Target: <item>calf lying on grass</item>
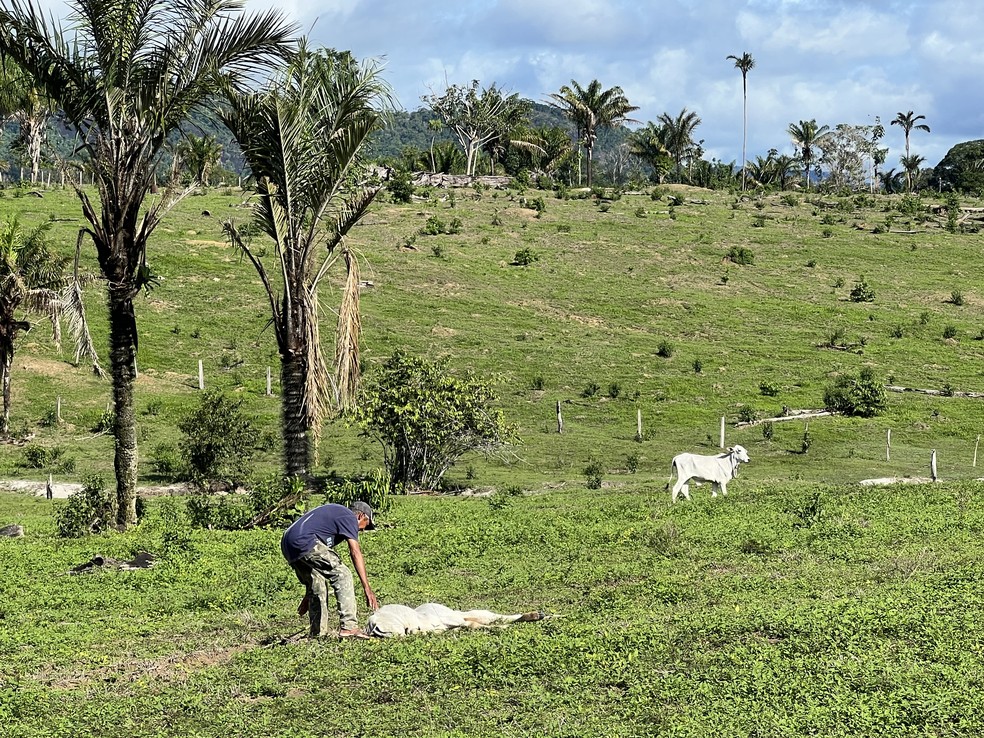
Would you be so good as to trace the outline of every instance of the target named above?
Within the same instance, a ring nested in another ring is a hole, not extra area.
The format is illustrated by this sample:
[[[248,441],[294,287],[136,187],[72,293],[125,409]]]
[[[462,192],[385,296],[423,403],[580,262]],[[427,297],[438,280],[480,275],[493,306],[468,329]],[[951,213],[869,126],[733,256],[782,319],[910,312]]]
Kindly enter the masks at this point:
[[[504,627],[509,624],[517,622],[530,622],[542,620],[546,617],[542,612],[531,612],[515,614],[500,614],[485,610],[458,611],[436,603],[425,603],[414,609],[404,605],[395,604],[385,605],[379,608],[371,615],[365,632],[370,636],[381,637],[401,636],[416,633],[433,633],[462,628],[475,629]]]

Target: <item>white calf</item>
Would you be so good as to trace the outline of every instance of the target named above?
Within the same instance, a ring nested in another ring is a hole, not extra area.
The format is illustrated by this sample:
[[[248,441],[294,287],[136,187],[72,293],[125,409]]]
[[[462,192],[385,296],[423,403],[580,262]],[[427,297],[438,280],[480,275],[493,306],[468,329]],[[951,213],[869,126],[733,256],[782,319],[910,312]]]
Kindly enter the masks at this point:
[[[416,633],[432,633],[461,628],[477,629],[503,627],[511,623],[536,621],[544,619],[544,613],[534,612],[504,615],[485,610],[458,611],[436,603],[426,603],[414,608],[397,604],[385,605],[379,608],[370,616],[366,630],[367,634],[377,637],[401,636]]]
[[[719,486],[723,495],[727,495],[727,483],[738,474],[739,463],[750,461],[746,449],[737,444],[726,452],[713,456],[707,456],[685,453],[675,456],[671,463],[671,481],[675,471],[677,480],[672,490],[672,502],[676,502],[681,491],[687,500],[690,500],[689,483],[692,479],[695,483],[706,482],[712,484],[712,496],[716,496]]]

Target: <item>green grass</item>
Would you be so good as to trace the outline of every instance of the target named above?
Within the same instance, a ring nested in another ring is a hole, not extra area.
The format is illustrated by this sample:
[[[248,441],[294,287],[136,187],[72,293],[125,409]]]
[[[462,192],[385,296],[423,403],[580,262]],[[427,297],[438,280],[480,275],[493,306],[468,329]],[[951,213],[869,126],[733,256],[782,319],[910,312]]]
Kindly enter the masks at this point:
[[[553,618],[496,632],[454,633],[374,642],[302,641],[286,645],[264,645],[304,627],[293,611],[302,590],[277,551],[279,531],[191,531],[164,520],[159,499],[142,525],[130,532],[78,540],[56,539],[48,502],[0,494],[2,517],[25,525],[26,538],[0,541],[0,719],[9,738],[126,735],[608,736],[979,735],[984,728],[981,683],[984,631],[979,614],[984,597],[979,541],[984,528],[983,488],[977,482],[872,488],[743,483],[715,501],[700,487],[693,503],[672,505],[661,485],[641,484],[622,490],[587,491],[582,487],[536,495],[483,498],[399,497],[382,519],[388,526],[362,537],[371,579],[382,603],[431,601],[510,612],[541,608]],[[157,551],[162,559],[153,570],[65,576],[69,568],[100,553],[122,559],[141,549]]]
[[[587,200],[561,200],[545,192],[541,217],[515,192],[466,192],[451,205],[437,198],[404,206],[380,202],[350,239],[363,257],[364,277],[376,285],[362,294],[367,372],[398,348],[452,359],[452,365],[497,376],[507,418],[518,425],[523,443],[501,459],[466,458],[451,475],[451,482],[483,486],[518,484],[533,487],[576,481],[591,456],[606,465],[614,483],[626,454],[640,454],[638,476],[661,479],[674,452],[716,448],[721,414],[733,423],[742,405],[762,415],[778,415],[782,408],[820,408],[824,388],[838,374],[870,365],[879,377],[912,387],[981,391],[983,296],[975,292],[984,280],[975,234],[951,234],[936,226],[916,234],[872,233],[891,216],[893,229],[923,229],[918,222],[891,209],[895,200],[881,196],[862,211],[847,197],[839,208],[784,204],[778,195],[763,198],[761,211],[722,193],[699,192],[708,204],[676,206],[674,221],[645,195],[625,195],[604,212]],[[279,399],[264,397],[266,366],[277,376],[277,357],[258,278],[222,241],[221,219],[247,217],[241,193],[225,190],[185,200],[157,231],[149,259],[162,284],[138,302],[139,352],[138,407],[157,411],[138,417],[144,482],[149,474],[148,456],[157,444],[175,440],[175,419],[195,401],[198,360],[204,363],[207,384],[242,394],[269,438],[277,436]],[[772,443],[763,442],[759,427],[729,428],[727,440],[750,448],[749,478],[848,482],[869,477],[926,475],[931,449],[938,450],[941,473],[947,479],[974,479],[973,444],[979,431],[980,399],[892,394],[887,412],[873,420],[823,419],[809,425],[814,442],[808,455],[798,454],[803,423],[778,423]],[[109,402],[109,385],[67,365],[40,328],[20,344],[15,365],[13,427],[75,459],[75,478],[97,471],[111,477],[111,438],[92,436],[88,429]],[[70,251],[78,225],[78,208],[71,193],[55,191],[41,199],[5,197],[0,204],[29,224],[55,215],[58,242]],[[326,427],[322,447],[326,464],[348,475],[381,465],[381,452],[343,423]],[[417,237],[414,251],[400,247],[433,217],[461,220],[461,233]],[[0,449],[0,469],[6,476],[41,476],[19,466],[22,449]],[[103,299],[97,288],[88,299],[98,346],[106,346]],[[873,303],[851,303],[849,293],[862,275],[877,295]],[[580,397],[590,383],[621,386],[619,398]],[[64,427],[38,427],[61,395]],[[752,252],[755,264],[742,267],[724,260],[732,247]],[[819,348],[835,330],[842,330],[851,351]],[[338,294],[336,285],[323,291],[326,327]],[[555,434],[555,402],[564,402],[565,434]],[[636,409],[642,409],[646,442],[634,442]],[[540,257],[528,266],[511,265],[523,247]],[[276,444],[257,459],[260,469],[277,464]],[[882,441],[888,428],[893,432],[893,462],[886,462]],[[764,381],[780,388],[771,398],[758,391]],[[668,359],[659,355],[663,342],[674,348]],[[947,325],[956,328],[956,338],[942,338]],[[964,305],[953,304],[953,290],[960,290]]]

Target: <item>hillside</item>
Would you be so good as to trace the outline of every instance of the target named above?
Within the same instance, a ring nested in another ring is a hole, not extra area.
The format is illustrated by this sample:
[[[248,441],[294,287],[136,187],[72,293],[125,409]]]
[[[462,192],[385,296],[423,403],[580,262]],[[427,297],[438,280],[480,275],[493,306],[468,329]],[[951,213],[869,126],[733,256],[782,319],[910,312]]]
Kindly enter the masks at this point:
[[[739,201],[723,194],[679,188],[680,205],[639,193],[608,202],[558,198],[547,192],[437,191],[410,206],[379,202],[350,239],[363,258],[364,355],[367,372],[397,349],[450,358],[454,367],[497,377],[505,413],[522,441],[501,459],[466,458],[450,475],[456,485],[538,487],[579,483],[589,462],[601,463],[607,485],[666,476],[670,457],[681,450],[710,452],[717,448],[721,415],[727,417],[727,442],[744,444],[752,456],[746,477],[844,482],[877,477],[927,476],[934,448],[945,480],[979,477],[973,462],[983,400],[960,395],[984,391],[980,234],[945,232],[922,204],[914,216],[899,211],[900,198],[772,196]],[[225,190],[185,200],[160,229],[151,246],[150,263],[163,282],[138,303],[141,475],[148,478],[159,445],[176,441],[176,419],[196,401],[198,361],[202,361],[208,384],[242,395],[265,431],[259,469],[276,463],[278,400],[264,395],[266,367],[277,373],[276,353],[257,279],[220,236],[222,217],[246,218],[242,193]],[[43,469],[24,468],[24,447],[7,445],[0,453],[4,476],[36,476],[52,471],[69,481],[97,472],[111,478],[111,438],[94,432],[109,401],[109,384],[67,364],[40,327],[21,343],[14,365],[12,426],[63,460]],[[825,390],[840,375],[857,373],[867,366],[886,384],[939,391],[940,395],[889,393],[887,411],[873,418],[819,418],[809,423],[810,448],[803,454],[804,420],[776,421],[767,440],[761,425],[736,425],[739,420],[823,407]],[[3,211],[30,224],[56,217],[52,232],[64,250],[74,244],[78,216],[72,193],[55,191],[42,198],[3,198]],[[324,429],[322,464],[343,474],[361,473],[382,464],[379,450],[341,422]],[[98,346],[107,343],[102,297],[96,288],[88,298]],[[455,235],[418,236],[428,219],[440,220]],[[874,294],[873,302],[852,302],[849,295],[862,279]],[[744,249],[754,263],[742,266],[726,258]],[[523,248],[535,260],[527,267],[512,265]],[[561,402],[565,433],[556,433],[556,403]],[[637,413],[642,413],[645,441],[635,442]],[[325,290],[326,325],[336,293]],[[62,398],[62,424],[52,422],[58,396]],[[891,459],[886,454],[887,431],[891,430]]]

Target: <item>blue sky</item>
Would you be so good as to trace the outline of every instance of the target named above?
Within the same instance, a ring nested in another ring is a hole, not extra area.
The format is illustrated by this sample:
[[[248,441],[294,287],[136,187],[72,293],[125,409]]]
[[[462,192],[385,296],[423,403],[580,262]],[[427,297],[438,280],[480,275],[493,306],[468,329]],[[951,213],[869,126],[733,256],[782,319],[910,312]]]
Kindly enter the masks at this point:
[[[789,123],[814,117],[822,124],[871,124],[878,115],[887,129],[884,145],[890,147],[888,166],[896,166],[904,145],[900,127],[887,124],[901,110],[924,115],[932,133],[913,132],[912,149],[933,165],[957,142],[984,137],[984,2],[978,0],[552,0],[286,0],[275,4],[296,19],[316,43],[384,60],[384,73],[405,109],[418,109],[421,95],[475,79],[539,101],[573,79],[584,85],[597,78],[606,87],[621,86],[632,104],[641,108],[634,116],[644,123],[666,112],[676,115],[684,106],[698,113],[704,122],[697,130],[709,157],[740,161],[742,118],[741,74],[726,57],[750,52],[757,62],[748,79],[748,156],[764,155],[771,147],[792,154],[786,131]],[[271,6],[270,0],[248,0],[251,7]]]

